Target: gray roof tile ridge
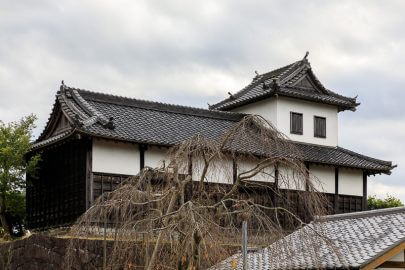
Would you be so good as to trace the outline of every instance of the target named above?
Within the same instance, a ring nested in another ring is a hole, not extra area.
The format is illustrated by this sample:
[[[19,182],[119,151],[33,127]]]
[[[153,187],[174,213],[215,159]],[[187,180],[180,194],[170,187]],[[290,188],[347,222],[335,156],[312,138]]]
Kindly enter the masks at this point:
[[[294,144],[297,144],[312,146],[325,148],[334,149],[338,149],[338,146],[324,145],[317,144],[313,143],[304,142],[291,140]]]
[[[37,139],[34,140],[35,143],[42,139],[43,136],[45,136],[45,130],[46,132],[49,125],[50,125],[51,119],[55,112],[56,112],[56,108],[58,103],[58,98],[56,95],[54,103],[52,107],[51,113],[49,115],[44,128],[40,134]]]
[[[38,138],[33,142],[36,143],[42,140],[45,135],[46,130],[47,131],[50,124],[56,112],[58,105],[60,106],[61,110],[66,112],[68,118],[72,118],[74,113],[75,113],[71,107],[67,103],[66,96],[64,99],[62,92],[62,90],[58,90],[56,94],[54,103],[50,114],[44,128]]]
[[[351,219],[364,218],[391,214],[404,213],[405,215],[405,206],[401,206],[403,207],[397,207],[381,209],[372,210],[357,212],[340,214],[321,216],[322,217],[317,217],[315,221],[331,221],[340,220]]]
[[[80,94],[77,89],[71,88],[68,87],[67,90],[70,90],[73,98],[80,107],[90,115],[89,119],[86,119],[85,124],[90,125],[99,122],[103,125],[106,125],[109,121],[106,116],[95,108],[84,99]],[[93,120],[89,120],[91,119],[95,119]]]
[[[263,81],[261,80],[267,80],[271,78],[275,78],[278,79],[282,75],[280,74],[285,74],[293,66],[299,62],[303,61],[301,60],[295,62],[276,69],[270,71],[255,77],[254,78],[251,83],[250,83],[246,86],[240,90],[233,94],[233,98],[230,97],[210,106],[210,108],[215,109],[221,109],[225,103],[230,102],[237,98],[238,98],[244,94],[253,87],[257,85]],[[272,74],[276,74],[279,71],[284,69],[286,69],[286,70],[274,77],[266,77]]]
[[[290,76],[295,70],[299,69],[301,73],[302,70],[309,71],[314,80],[324,92],[323,94],[317,94],[320,98],[329,96],[340,100],[341,101],[336,100],[335,102],[342,103],[341,105],[347,109],[355,110],[353,109],[361,103],[356,103],[356,98],[347,97],[336,93],[328,89],[322,84],[314,73],[311,66],[309,61],[307,59],[303,59],[293,63],[271,71],[260,75],[256,76],[251,83],[234,94],[230,97],[210,106],[210,109],[221,110],[236,106],[241,103],[244,104],[244,102],[240,100],[233,104],[233,101],[243,96],[262,82],[272,78],[278,81],[283,80],[287,80],[280,84],[280,89],[283,87],[294,89],[296,90],[301,88],[288,85],[287,84],[289,80],[288,76]],[[245,100],[254,100],[258,98],[266,96],[268,91],[263,91],[263,93],[250,97]],[[278,74],[276,72],[284,69],[286,69]],[[276,74],[276,76],[269,76],[273,74]],[[303,92],[302,97],[306,96]],[[281,78],[286,77],[283,79]]]
[[[146,100],[110,94],[71,87],[67,87],[70,89],[74,89],[79,92],[84,99],[88,99],[93,101],[105,103],[115,104],[123,106],[136,107],[153,110],[175,113],[188,115],[192,115],[209,118],[214,118],[218,119],[227,120],[237,121],[244,117],[247,114],[233,112],[221,111],[207,109],[181,105]]]

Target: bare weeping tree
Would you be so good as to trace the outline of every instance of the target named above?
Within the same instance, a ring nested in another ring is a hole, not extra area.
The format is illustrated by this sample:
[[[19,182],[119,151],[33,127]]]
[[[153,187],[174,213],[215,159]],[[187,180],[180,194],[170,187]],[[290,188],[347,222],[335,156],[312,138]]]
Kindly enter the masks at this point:
[[[78,220],[70,230],[71,240],[65,258],[65,269],[71,269],[78,254],[86,256],[86,246],[88,242],[80,239],[98,238],[102,237],[109,246],[104,246],[104,253],[103,269],[204,269],[224,259],[239,249],[241,222],[248,221],[250,240],[249,244],[255,247],[264,247],[283,237],[293,229],[303,226],[314,217],[325,215],[327,202],[321,193],[317,192],[317,179],[310,174],[302,160],[302,155],[294,145],[268,122],[259,116],[247,116],[220,137],[213,140],[202,136],[196,136],[170,149],[168,156],[167,166],[159,168],[145,168],[136,176],[129,179],[116,190],[102,195],[94,203]],[[97,268],[90,258],[84,269]],[[315,248],[309,242],[307,248]]]

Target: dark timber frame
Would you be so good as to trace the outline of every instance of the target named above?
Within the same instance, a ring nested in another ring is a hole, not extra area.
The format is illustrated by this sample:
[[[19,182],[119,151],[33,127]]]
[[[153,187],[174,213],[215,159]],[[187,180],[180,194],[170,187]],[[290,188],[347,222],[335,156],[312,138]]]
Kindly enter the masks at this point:
[[[335,213],[339,213],[339,167],[335,167],[335,186],[334,205],[334,209]]]
[[[41,152],[41,161],[39,165],[38,177],[27,174],[27,224],[29,228],[44,228],[63,225],[71,223],[87,209],[89,188],[88,184],[89,174],[89,162],[88,158],[91,147],[91,140],[78,136],[71,140],[65,143]]]

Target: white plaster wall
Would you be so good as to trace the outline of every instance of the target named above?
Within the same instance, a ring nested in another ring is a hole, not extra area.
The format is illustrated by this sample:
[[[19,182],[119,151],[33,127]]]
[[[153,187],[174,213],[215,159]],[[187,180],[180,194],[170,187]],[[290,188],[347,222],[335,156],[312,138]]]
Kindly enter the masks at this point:
[[[267,182],[274,182],[274,166],[270,166],[263,169],[257,174],[250,179],[248,179],[254,181]],[[258,160],[249,160],[245,159],[243,160],[239,160],[237,163],[237,168],[238,174],[249,171],[256,167],[257,165],[260,161]],[[250,174],[252,173],[247,173]]]
[[[233,109],[234,112],[239,112],[260,115],[269,121],[292,140],[322,145],[335,146],[338,144],[338,110],[336,106],[284,97],[272,97],[267,99]],[[303,113],[303,135],[290,134],[290,112]],[[326,138],[320,138],[314,137],[314,116],[326,117]]]
[[[213,161],[208,168],[204,181],[209,182],[216,183],[220,183],[233,184],[233,163],[231,159],[224,160]],[[194,181],[199,181],[201,177],[204,166],[204,163],[201,157],[198,159],[194,159],[192,166],[193,166],[192,179]]]
[[[151,146],[146,149],[144,157],[145,157],[145,161],[144,165],[153,168],[163,168],[167,166],[168,164],[168,158],[167,154],[168,148],[162,148]]]
[[[362,170],[356,169],[350,169],[340,168],[339,171],[339,194],[347,195],[362,196],[363,196],[363,174]]]
[[[311,179],[314,186],[318,191],[329,193],[335,193],[335,168],[330,166],[326,166],[310,165],[310,166],[309,170],[311,175],[310,179]]]
[[[278,177],[279,187],[282,189],[303,190],[305,190],[305,184],[306,180],[304,176],[292,168],[291,167],[283,166],[279,166],[279,179]]]
[[[138,173],[140,169],[140,154],[138,146],[133,144],[127,143],[122,143],[110,141],[100,140],[94,139],[92,147],[92,168],[93,172],[115,173],[118,174],[134,175]]]
[[[283,97],[279,97],[277,100],[277,128],[291,139],[297,141],[315,144],[334,146],[337,146],[338,142],[338,111],[336,106],[329,105]],[[303,135],[290,134],[290,112],[303,113]],[[314,116],[326,117],[326,138],[320,138],[314,137]]]
[[[234,112],[238,112],[243,113],[260,115],[261,116],[272,123],[275,126],[277,126],[277,102],[275,98],[270,98],[268,99],[267,99],[250,104],[240,107],[233,109]]]

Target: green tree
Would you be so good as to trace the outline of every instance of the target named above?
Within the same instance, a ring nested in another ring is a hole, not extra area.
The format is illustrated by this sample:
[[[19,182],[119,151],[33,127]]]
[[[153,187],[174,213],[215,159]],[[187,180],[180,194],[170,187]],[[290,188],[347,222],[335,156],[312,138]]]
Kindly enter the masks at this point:
[[[10,232],[10,226],[5,214],[9,211],[16,211],[23,214],[25,210],[23,204],[25,199],[22,195],[25,191],[25,176],[27,172],[35,175],[35,168],[40,158],[38,154],[28,158],[27,159],[26,155],[30,148],[30,140],[32,136],[32,132],[35,127],[35,122],[36,118],[33,114],[23,118],[19,121],[13,122],[6,124],[0,120],[0,220],[5,231]],[[19,213],[10,213],[14,215]]]
[[[403,206],[403,204],[400,199],[396,198],[393,196],[387,195],[387,197],[383,199],[379,198],[378,199],[375,195],[373,196],[369,196],[368,199],[368,208],[371,209],[379,209],[395,207]]]

